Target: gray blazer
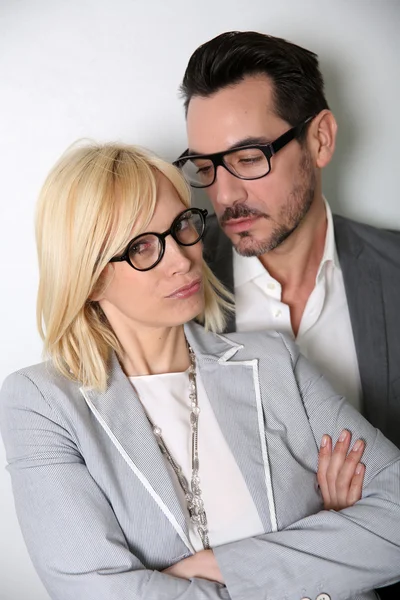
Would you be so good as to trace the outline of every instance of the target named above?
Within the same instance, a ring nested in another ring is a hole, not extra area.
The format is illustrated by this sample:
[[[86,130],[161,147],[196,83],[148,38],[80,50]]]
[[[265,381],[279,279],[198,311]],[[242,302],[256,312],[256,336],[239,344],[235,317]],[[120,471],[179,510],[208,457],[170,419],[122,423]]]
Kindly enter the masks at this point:
[[[363,394],[364,416],[400,448],[400,232],[381,230],[334,214],[335,241],[343,275],[355,343]],[[217,223],[216,217],[213,215],[208,218],[205,240],[205,258],[216,275],[233,294],[234,289],[232,252],[232,245]],[[227,331],[236,331],[234,314],[228,323]]]
[[[0,394],[0,419],[19,520],[31,558],[53,600],[300,600],[304,595],[314,600],[321,593],[329,594],[332,600],[347,598],[367,600],[376,596],[367,590],[400,580],[400,451],[340,397],[300,354],[295,344],[275,333],[260,332],[220,336],[205,332],[198,324],[185,325],[186,335],[195,352],[201,378],[222,431],[245,480],[264,527],[265,534],[213,548],[227,587],[202,579],[182,580],[159,572],[192,553],[185,511],[179,503],[171,476],[134,389],[113,355],[109,385],[103,394],[86,389],[58,375],[48,362],[24,369],[6,378]],[[328,432],[335,441],[344,426],[366,441],[366,477],[362,501],[342,512],[324,511],[316,482],[318,448],[323,434]]]

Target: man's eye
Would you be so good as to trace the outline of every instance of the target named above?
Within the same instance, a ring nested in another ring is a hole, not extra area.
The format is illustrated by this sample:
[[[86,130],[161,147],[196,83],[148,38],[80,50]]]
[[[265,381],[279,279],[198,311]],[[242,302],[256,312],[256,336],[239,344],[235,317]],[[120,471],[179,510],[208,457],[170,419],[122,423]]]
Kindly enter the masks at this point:
[[[251,165],[259,162],[263,160],[264,157],[260,155],[256,155],[258,156],[246,157],[240,158],[239,161],[242,164]]]
[[[211,166],[205,166],[203,167],[198,167],[197,172],[197,174],[208,174],[210,172]]]

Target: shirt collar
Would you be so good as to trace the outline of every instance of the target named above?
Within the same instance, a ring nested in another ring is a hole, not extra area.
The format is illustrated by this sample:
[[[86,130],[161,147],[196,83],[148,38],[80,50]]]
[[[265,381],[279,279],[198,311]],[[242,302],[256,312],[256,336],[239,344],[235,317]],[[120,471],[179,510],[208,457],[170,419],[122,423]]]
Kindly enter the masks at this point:
[[[234,277],[235,287],[242,285],[256,278],[261,275],[268,273],[260,261],[257,257],[244,257],[238,254],[234,248],[233,251],[233,261]]]
[[[333,267],[340,268],[335,242],[334,229],[333,219],[332,212],[328,203],[325,197],[323,197],[326,212],[327,224],[327,228],[326,233],[324,250],[320,265],[318,270],[317,277],[317,281],[323,270],[326,264],[331,263]]]
[[[266,275],[272,279],[268,272],[257,257],[244,257],[240,255],[233,248],[233,263],[235,287],[242,285],[262,275]],[[324,250],[323,254],[317,275],[317,280],[323,272],[326,264],[331,263],[335,268],[340,268],[335,242],[333,218],[331,209],[325,197],[323,197],[326,212],[327,222],[327,226]]]

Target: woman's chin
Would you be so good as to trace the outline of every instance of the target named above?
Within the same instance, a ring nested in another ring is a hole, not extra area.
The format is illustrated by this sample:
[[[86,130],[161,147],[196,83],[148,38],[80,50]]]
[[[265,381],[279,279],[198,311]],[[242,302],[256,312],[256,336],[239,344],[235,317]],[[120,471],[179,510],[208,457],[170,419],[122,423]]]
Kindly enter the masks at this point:
[[[175,325],[181,325],[186,323],[196,318],[204,312],[205,304],[203,293],[200,298],[191,298],[186,301],[180,305],[176,307],[174,311],[171,310],[169,314],[171,318],[174,312],[175,320]]]

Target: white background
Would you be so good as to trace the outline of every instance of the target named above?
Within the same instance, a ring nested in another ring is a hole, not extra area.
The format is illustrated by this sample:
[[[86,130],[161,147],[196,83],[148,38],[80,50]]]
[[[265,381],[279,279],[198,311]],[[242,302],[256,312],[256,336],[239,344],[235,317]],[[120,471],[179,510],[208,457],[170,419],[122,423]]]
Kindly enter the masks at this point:
[[[1,278],[0,313],[2,317],[0,383],[10,371],[40,360],[41,344],[35,328],[35,302],[37,274],[33,227],[34,204],[41,184],[51,166],[68,145],[78,138],[87,137],[101,141],[120,140],[145,145],[168,159],[174,158],[186,147],[183,112],[177,91],[189,56],[198,45],[224,31],[252,29],[286,38],[318,53],[326,81],[327,97],[339,123],[338,147],[334,160],[324,175],[324,190],[335,211],[368,223],[400,229],[399,183],[400,159],[400,79],[399,75],[400,43],[400,0],[246,0],[146,0],[0,0],[0,158],[1,180],[0,220],[1,227],[0,244]],[[14,512],[9,475],[4,471],[5,455],[0,443],[0,600],[44,600],[48,598],[35,573],[26,552]]]

